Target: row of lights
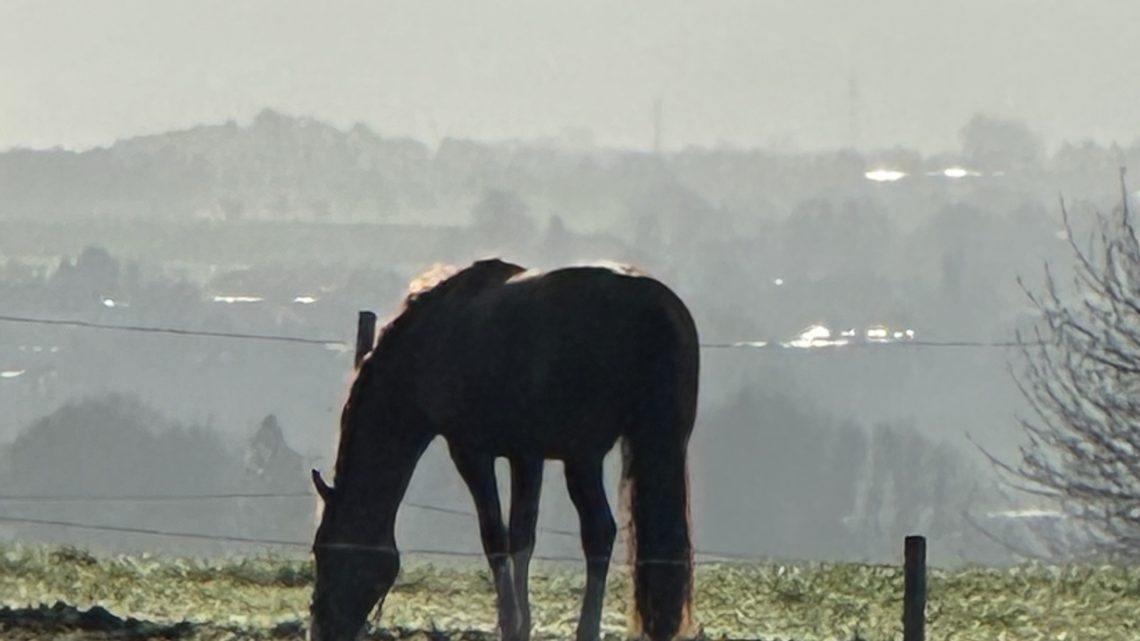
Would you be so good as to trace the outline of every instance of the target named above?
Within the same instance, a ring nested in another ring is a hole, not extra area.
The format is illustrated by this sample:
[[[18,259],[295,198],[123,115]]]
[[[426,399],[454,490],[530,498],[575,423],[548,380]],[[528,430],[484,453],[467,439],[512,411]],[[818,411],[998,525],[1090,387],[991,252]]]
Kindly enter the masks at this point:
[[[213,302],[230,304],[239,303],[257,303],[265,301],[263,297],[255,296],[225,295],[217,295],[213,297]],[[308,305],[316,303],[319,299],[314,296],[296,296],[292,301],[293,304]]]
[[[50,353],[54,354],[60,352],[60,348],[57,346],[46,347],[41,345],[19,345],[17,351],[24,353],[30,352],[33,353]],[[27,369],[10,369],[8,370],[0,370],[0,380],[8,380],[18,378],[26,373]]]
[[[848,345],[857,338],[857,330],[851,329],[841,331],[838,338],[834,338],[831,330],[822,325],[812,325],[803,331],[796,339],[785,344],[789,347],[806,348],[829,347],[836,347]],[[863,340],[869,343],[889,343],[914,340],[915,332],[911,329],[893,331],[882,325],[868,327],[863,334]]]
[[[865,178],[875,182],[894,182],[911,175],[906,172],[890,169],[880,168],[865,172]],[[956,179],[971,177],[979,177],[983,175],[981,172],[960,167],[950,167],[940,171],[926,172],[925,176],[935,176]],[[988,175],[998,177],[1005,175],[1005,172],[997,171]]]
[[[263,297],[255,296],[231,295],[217,295],[213,297],[213,303],[223,303],[227,304],[244,303],[257,303],[265,301]],[[130,306],[129,303],[104,297],[102,301],[103,306],[109,309],[126,308]],[[305,305],[315,304],[319,299],[312,296],[296,296],[291,303]]]

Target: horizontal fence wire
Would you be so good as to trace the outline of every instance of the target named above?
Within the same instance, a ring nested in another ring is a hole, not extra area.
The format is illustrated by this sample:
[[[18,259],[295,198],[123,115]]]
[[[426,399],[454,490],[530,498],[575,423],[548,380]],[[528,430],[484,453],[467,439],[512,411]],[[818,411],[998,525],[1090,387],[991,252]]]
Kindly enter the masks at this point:
[[[87,523],[65,520],[9,516],[0,515],[0,523],[47,526],[77,529],[153,536],[167,538],[198,540],[305,549],[313,549],[313,542],[308,542],[280,539],[194,532],[173,531],[151,528],[134,527]],[[330,544],[323,547],[350,549],[407,555],[465,558],[491,558],[510,555],[487,554],[483,552],[453,550],[434,548],[402,548],[353,544]],[[768,556],[716,551],[694,550],[694,556],[701,556],[705,559],[694,559],[694,563],[705,564],[733,561],[754,563],[771,561]],[[534,554],[531,558],[537,561],[560,562],[583,562],[590,559],[584,556]],[[688,562],[675,559],[654,559],[638,558],[635,564],[679,564]],[[630,565],[610,556],[609,563],[616,565]]]
[[[856,348],[892,349],[904,347],[921,348],[988,348],[1003,349],[1048,344],[1044,341],[997,341],[963,340],[937,341],[906,339],[892,340],[870,340],[832,341],[828,344],[817,344],[797,345],[789,341],[764,341],[760,340],[721,342],[702,342],[699,347],[706,349],[732,349],[767,350],[784,349],[798,351],[815,351]],[[0,322],[71,327],[112,331],[145,333],[161,335],[234,339],[290,343],[348,349],[354,345],[344,340],[328,338],[313,338],[253,333],[213,331],[166,327],[110,324],[76,320],[0,315]]]
[[[64,319],[50,319],[4,315],[0,315],[0,322],[71,327],[100,330],[171,335],[267,341],[329,346],[349,346],[345,341],[337,339],[323,339],[251,333],[214,331],[135,325],[123,325]]]
[[[253,493],[237,493],[189,494],[182,495],[166,494],[107,495],[83,494],[26,494],[22,495],[0,494],[0,503],[25,503],[32,502],[41,503],[104,502],[192,502],[218,500],[264,499],[295,499],[302,498],[315,501],[319,495],[308,492]],[[413,501],[402,501],[400,507],[409,507],[418,510],[477,519],[477,515],[473,512],[457,508],[451,508]],[[541,532],[577,538],[581,535],[577,531],[538,526]]]
[[[296,547],[310,547],[312,543],[306,543],[295,541],[241,536],[185,532],[178,532],[148,528],[120,526],[105,524],[84,523],[64,520],[46,519],[0,515],[0,523],[50,526],[109,532],[138,534],[172,538],[190,539]]]
[[[315,494],[307,492],[253,493],[240,493],[231,493],[170,495],[148,494],[105,495],[89,494],[24,494],[20,495],[6,494],[0,494],[0,502],[129,502],[133,501],[146,502],[220,500],[233,499],[266,498],[317,498]]]

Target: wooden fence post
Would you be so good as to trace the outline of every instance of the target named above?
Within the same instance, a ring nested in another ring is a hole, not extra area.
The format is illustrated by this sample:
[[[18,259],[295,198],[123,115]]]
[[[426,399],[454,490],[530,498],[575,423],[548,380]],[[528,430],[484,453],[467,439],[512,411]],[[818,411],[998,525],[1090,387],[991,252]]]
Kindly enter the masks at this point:
[[[374,346],[376,321],[376,315],[370,311],[360,311],[358,315],[358,324],[355,349],[354,367],[358,369],[364,357],[371,352]]]
[[[904,641],[924,641],[926,590],[926,539],[922,536],[913,535],[905,537],[904,550],[904,584],[903,627]]]

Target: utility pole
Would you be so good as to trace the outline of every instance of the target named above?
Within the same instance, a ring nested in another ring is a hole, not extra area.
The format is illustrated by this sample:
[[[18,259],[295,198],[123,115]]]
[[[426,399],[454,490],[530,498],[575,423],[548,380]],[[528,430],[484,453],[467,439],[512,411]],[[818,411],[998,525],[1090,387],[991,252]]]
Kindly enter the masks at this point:
[[[661,98],[657,98],[654,102],[653,148],[654,154],[659,156],[661,153],[662,129],[662,102]]]
[[[849,144],[852,150],[857,150],[860,142],[860,90],[858,74],[854,67],[849,74],[848,91],[849,111],[848,115],[849,135]]]

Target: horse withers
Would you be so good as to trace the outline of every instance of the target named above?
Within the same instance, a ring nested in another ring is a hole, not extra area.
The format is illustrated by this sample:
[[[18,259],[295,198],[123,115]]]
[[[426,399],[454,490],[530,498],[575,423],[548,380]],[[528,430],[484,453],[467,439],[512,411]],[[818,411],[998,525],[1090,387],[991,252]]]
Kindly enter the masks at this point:
[[[693,551],[691,542],[687,450],[698,404],[699,344],[694,322],[684,303],[661,282],[625,268],[571,267],[535,274],[501,260],[482,260],[405,299],[404,308],[381,332],[372,353],[362,362],[343,409],[333,487],[312,472],[324,508],[314,542],[316,578],[311,607],[310,638],[314,641],[347,641],[358,637],[371,610],[389,591],[400,568],[394,533],[397,511],[418,460],[435,436],[445,437],[450,455],[475,502],[481,538],[496,589],[499,627],[503,641],[528,641],[531,628],[528,583],[544,461],[562,460],[569,494],[578,512],[587,573],[576,641],[599,639],[605,585],[617,529],[603,483],[603,458],[621,440],[623,468],[621,483],[628,513],[634,592],[631,635],[661,641],[692,636]],[[508,523],[503,522],[493,463],[501,456],[511,463],[511,502]]]

